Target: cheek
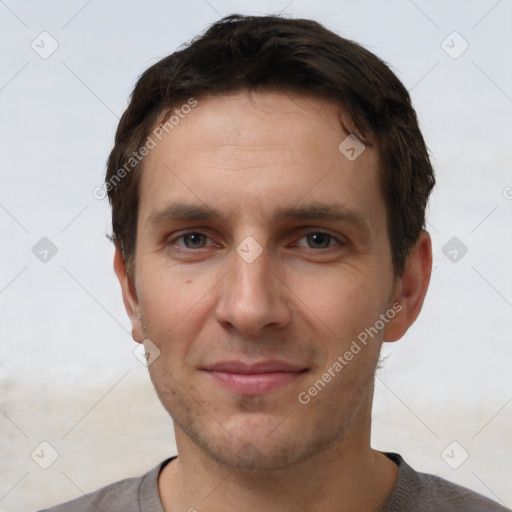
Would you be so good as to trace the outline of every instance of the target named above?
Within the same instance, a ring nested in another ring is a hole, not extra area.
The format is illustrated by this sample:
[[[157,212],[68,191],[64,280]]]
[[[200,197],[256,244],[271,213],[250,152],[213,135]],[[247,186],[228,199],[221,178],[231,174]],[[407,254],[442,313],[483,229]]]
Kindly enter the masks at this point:
[[[305,285],[299,277],[296,282],[296,286],[303,286],[297,294],[304,293],[306,297],[302,320],[307,317],[311,328],[316,334],[316,343],[322,346],[324,354],[312,377],[312,383],[330,369],[336,376],[329,387],[331,391],[324,396],[345,395],[347,388],[351,388],[353,393],[359,394],[364,387],[367,380],[372,373],[380,352],[380,338],[383,332],[370,330],[386,307],[386,290],[378,277],[378,273],[367,266],[364,272],[355,270],[339,269],[324,276],[320,273],[316,276],[309,275]],[[337,367],[332,366],[338,361]]]
[[[333,339],[346,341],[355,336],[370,323],[374,322],[385,305],[385,290],[381,281],[373,270],[367,267],[363,270],[351,267],[344,266],[330,269],[319,268],[317,272],[311,271],[294,275],[290,282],[290,288],[302,304],[301,308],[314,323],[323,325]]]
[[[201,328],[199,318],[207,314],[209,297],[208,293],[212,287],[209,283],[209,279],[192,278],[177,270],[168,269],[164,271],[154,272],[150,275],[146,274],[145,278],[141,280],[139,297],[141,308],[141,312],[147,331],[148,337],[153,337],[157,345],[163,345],[174,350],[185,347],[185,340],[193,339],[195,331]],[[166,343],[171,339],[173,343]]]

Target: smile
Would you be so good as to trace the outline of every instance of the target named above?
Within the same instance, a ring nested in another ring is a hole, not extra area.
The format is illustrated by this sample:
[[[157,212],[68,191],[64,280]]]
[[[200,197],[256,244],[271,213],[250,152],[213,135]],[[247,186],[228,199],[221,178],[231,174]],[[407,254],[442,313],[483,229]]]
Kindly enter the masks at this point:
[[[247,364],[239,362],[224,362],[213,365],[206,369],[216,383],[222,387],[229,390],[234,393],[245,395],[258,395],[272,392],[294,381],[303,375],[308,370],[302,366],[292,365],[288,363],[272,361],[253,364]]]
[[[222,386],[235,393],[247,395],[255,395],[267,393],[275,390],[296,379],[301,376],[306,370],[295,372],[278,372],[251,374],[241,374],[221,372],[210,372],[211,376]]]

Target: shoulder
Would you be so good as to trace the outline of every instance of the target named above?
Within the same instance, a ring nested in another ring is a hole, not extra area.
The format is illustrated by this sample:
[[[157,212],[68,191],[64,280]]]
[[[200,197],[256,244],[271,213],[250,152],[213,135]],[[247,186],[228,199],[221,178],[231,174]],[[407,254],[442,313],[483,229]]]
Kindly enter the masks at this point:
[[[143,478],[132,478],[113,483],[96,491],[67,502],[45,510],[40,512],[96,512],[100,510],[104,512],[111,512],[118,511],[133,512],[138,511],[138,491]]]
[[[158,475],[163,466],[172,459],[168,459],[141,477],[124,479],[106,486],[96,491],[59,505],[39,512],[137,512],[142,510],[149,512],[162,512],[158,491]]]
[[[511,512],[498,503],[475,492],[434,475],[417,472],[404,461],[400,455],[388,453],[387,456],[399,466],[399,477],[396,485],[382,512],[481,512]]]

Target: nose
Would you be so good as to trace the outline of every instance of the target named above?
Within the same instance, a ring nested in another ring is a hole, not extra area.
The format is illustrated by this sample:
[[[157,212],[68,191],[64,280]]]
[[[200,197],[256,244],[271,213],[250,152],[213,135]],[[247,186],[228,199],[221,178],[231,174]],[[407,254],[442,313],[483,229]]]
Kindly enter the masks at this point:
[[[233,253],[233,260],[232,269],[221,282],[220,296],[216,309],[216,319],[225,328],[236,329],[241,334],[252,336],[256,335],[266,328],[283,328],[291,322],[292,317],[290,292],[277,272],[269,267],[269,257],[264,250],[254,261],[248,262],[237,253]]]

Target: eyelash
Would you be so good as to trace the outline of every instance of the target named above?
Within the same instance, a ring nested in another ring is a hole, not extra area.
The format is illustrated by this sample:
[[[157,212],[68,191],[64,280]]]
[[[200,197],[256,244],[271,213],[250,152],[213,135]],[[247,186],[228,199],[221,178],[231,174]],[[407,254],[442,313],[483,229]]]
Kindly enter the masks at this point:
[[[328,237],[329,241],[328,247],[320,248],[308,247],[306,248],[314,251],[318,251],[330,249],[336,245],[340,246],[347,245],[336,237],[324,231],[311,231],[299,237],[299,241],[300,240],[309,236],[314,235],[320,235]],[[190,232],[183,233],[177,237],[173,239],[168,242],[170,244],[175,244],[178,240],[182,240],[186,237],[192,235],[199,235],[206,238],[211,240],[211,238],[204,234],[198,231],[188,231]],[[196,249],[182,246],[178,246],[181,250],[188,251],[198,251],[212,246],[214,244],[212,244]],[[335,244],[331,244],[334,240]]]

